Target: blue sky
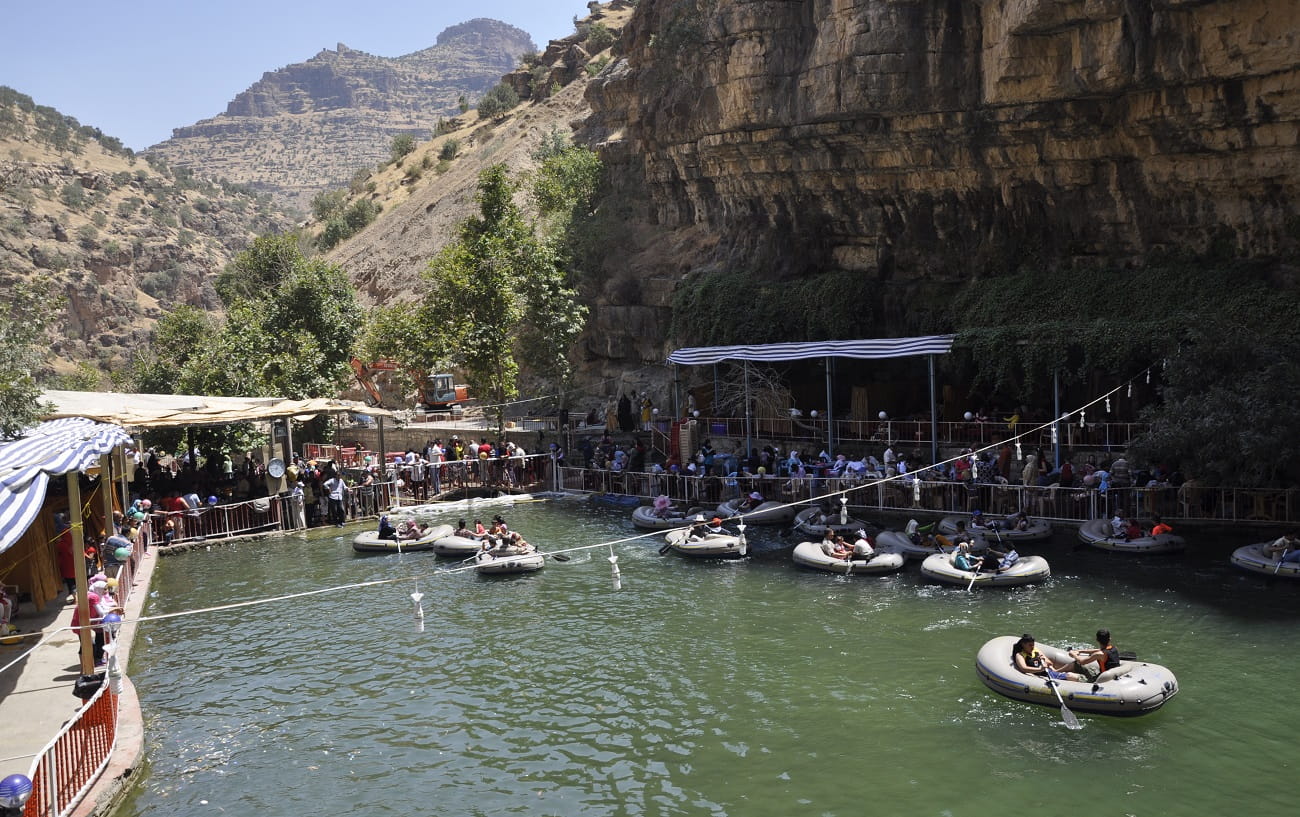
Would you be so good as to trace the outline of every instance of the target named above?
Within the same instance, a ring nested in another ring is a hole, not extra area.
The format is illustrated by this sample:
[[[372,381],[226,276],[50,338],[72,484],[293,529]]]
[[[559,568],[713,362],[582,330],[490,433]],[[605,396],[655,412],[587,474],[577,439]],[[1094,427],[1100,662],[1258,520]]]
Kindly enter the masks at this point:
[[[528,31],[539,48],[573,31],[573,18],[586,16],[586,0],[487,0],[466,4],[425,0],[377,0],[373,2],[334,0],[211,0],[207,2],[132,0],[128,2],[7,0],[0,4],[0,17],[7,32],[0,53],[0,82],[104,132],[138,151],[170,137],[172,129],[223,113],[226,103],[268,71],[305,60],[338,43],[377,55],[394,57],[434,45],[438,34],[447,27],[477,17],[495,18]]]

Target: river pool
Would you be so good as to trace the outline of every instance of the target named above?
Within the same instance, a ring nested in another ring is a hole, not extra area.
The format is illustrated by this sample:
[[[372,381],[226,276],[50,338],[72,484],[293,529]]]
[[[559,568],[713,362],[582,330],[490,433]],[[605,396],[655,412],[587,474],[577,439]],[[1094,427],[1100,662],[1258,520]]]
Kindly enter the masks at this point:
[[[1190,550],[1180,556],[1136,558],[1077,546],[1071,529],[1042,546],[1020,549],[1047,557],[1055,575],[1043,586],[973,592],[926,583],[914,562],[892,577],[840,577],[798,570],[776,529],[750,528],[753,555],[735,562],[696,561],[658,552],[662,537],[617,545],[624,588],[613,590],[607,551],[586,551],[527,576],[431,575],[455,563],[426,553],[361,557],[350,550],[355,526],[218,546],[161,561],[145,614],[158,614],[396,577],[420,577],[426,631],[414,626],[411,580],[141,624],[130,664],[145,714],[147,760],[120,815],[572,815],[731,815],[735,817],[1044,814],[1137,815],[1294,815],[1290,789],[1300,712],[1285,700],[1300,664],[1292,647],[1300,614],[1300,585],[1239,572],[1226,562],[1232,548],[1263,535],[1189,534]],[[1044,643],[1085,645],[1099,625],[1111,628],[1118,647],[1172,668],[1182,690],[1164,709],[1140,718],[1082,715],[1078,732],[1063,727],[1059,709],[1011,701],[986,689],[973,670],[976,651],[990,636],[1031,631]],[[624,512],[561,499],[496,509],[543,550],[598,543],[636,534]]]

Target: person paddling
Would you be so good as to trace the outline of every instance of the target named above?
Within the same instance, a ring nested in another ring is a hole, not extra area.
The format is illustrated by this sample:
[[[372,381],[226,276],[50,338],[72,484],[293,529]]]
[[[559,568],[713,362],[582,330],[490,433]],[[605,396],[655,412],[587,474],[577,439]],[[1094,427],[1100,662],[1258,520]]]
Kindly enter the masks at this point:
[[[1096,632],[1097,649],[1082,649],[1069,651],[1070,656],[1074,659],[1075,666],[1079,671],[1087,673],[1086,665],[1095,664],[1098,675],[1116,667],[1120,664],[1119,652],[1111,642],[1111,635],[1108,629],[1102,628]]]

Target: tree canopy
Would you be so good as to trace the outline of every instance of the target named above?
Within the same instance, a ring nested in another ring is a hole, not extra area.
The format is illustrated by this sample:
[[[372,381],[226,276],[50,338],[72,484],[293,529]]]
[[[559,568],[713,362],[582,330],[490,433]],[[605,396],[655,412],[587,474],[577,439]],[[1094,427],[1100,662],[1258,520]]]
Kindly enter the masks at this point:
[[[354,289],[342,269],[319,259],[307,259],[300,252],[295,235],[260,237],[219,275],[216,287],[226,309],[225,322],[215,322],[192,307],[181,306],[161,318],[149,353],[136,362],[136,385],[145,390],[237,396],[279,396],[295,399],[335,395],[350,375],[349,361],[362,319]]]
[[[37,283],[19,282],[8,289],[6,306],[0,310],[0,348],[5,352],[0,357],[0,439],[11,439],[39,421],[46,407],[39,399],[42,390],[37,381],[38,371],[50,352],[47,337],[59,300],[48,287]]]
[[[584,323],[586,310],[576,302],[576,293],[570,288],[556,237],[537,234],[513,200],[522,182],[511,177],[505,165],[497,164],[480,173],[477,197],[479,212],[458,225],[456,239],[431,260],[424,275],[426,289],[419,303],[373,310],[362,347],[367,355],[395,359],[404,370],[416,372],[453,367],[461,368],[474,394],[492,407],[500,424],[504,417],[504,405],[518,395],[518,378],[521,362],[532,373],[552,380],[560,389],[569,376],[568,351]]]

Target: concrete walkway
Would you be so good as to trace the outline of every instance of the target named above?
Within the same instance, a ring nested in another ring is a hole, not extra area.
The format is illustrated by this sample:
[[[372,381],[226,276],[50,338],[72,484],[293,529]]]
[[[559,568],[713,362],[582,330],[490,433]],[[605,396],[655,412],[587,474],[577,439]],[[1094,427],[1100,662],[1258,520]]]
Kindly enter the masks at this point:
[[[44,611],[35,611],[27,604],[12,623],[23,633],[33,633],[19,645],[0,646],[0,667],[31,650],[24,659],[0,675],[0,778],[16,773],[28,774],[34,758],[84,703],[71,693],[80,672],[78,635],[70,630],[59,630],[70,626],[74,605],[51,602]],[[141,758],[143,723],[135,691],[128,678],[119,699],[118,744],[108,768],[75,813],[79,815],[104,814]],[[124,618],[129,622],[139,618],[158,557],[151,550],[139,563]],[[129,624],[119,633],[119,658],[125,671],[129,671],[130,650],[137,628]],[[53,634],[49,641],[32,651],[42,636],[38,633]]]

